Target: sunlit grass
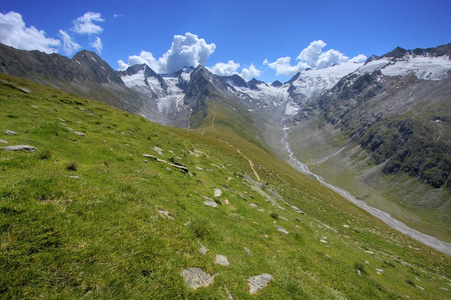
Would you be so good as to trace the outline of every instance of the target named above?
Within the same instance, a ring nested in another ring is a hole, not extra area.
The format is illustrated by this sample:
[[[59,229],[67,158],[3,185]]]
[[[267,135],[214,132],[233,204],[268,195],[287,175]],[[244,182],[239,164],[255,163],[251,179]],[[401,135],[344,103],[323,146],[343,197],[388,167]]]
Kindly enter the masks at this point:
[[[0,138],[7,140],[9,145],[28,144],[38,148],[34,153],[0,151],[0,298],[119,298],[142,299],[227,298],[226,287],[236,300],[250,298],[247,278],[269,272],[275,279],[256,296],[272,299],[391,298],[415,298],[446,299],[451,295],[440,287],[449,287],[450,259],[395,232],[374,218],[272,156],[259,139],[255,128],[249,125],[245,115],[234,116],[219,105],[214,106],[215,122],[209,116],[197,132],[160,126],[137,116],[91,101],[0,74],[9,84],[0,84]],[[197,267],[216,276],[213,285],[195,291],[186,286],[181,275],[182,269]],[[150,154],[170,163],[179,162],[188,167],[189,173],[184,173],[166,163],[146,158],[141,154]],[[225,268],[214,263],[216,254],[226,255],[231,265]],[[262,182],[257,183],[248,159],[252,160]],[[23,86],[33,91],[30,95],[22,93],[13,86]],[[203,205],[208,197],[219,205],[215,208]],[[2,133],[6,128],[20,134],[13,137]],[[209,250],[204,256],[199,251],[199,242]],[[296,213],[290,205],[298,206],[305,214]],[[214,198],[214,189],[222,189],[222,195]],[[290,234],[278,232],[276,226],[284,227]],[[156,152],[155,146],[163,150],[161,155]],[[377,269],[384,269],[382,276],[377,273]]]

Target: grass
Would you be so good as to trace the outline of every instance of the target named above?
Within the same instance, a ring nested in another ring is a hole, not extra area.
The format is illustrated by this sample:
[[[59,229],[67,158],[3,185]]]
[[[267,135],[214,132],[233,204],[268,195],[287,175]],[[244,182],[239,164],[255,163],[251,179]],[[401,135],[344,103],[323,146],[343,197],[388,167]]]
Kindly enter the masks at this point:
[[[235,299],[261,298],[276,299],[320,299],[347,298],[400,299],[407,295],[412,298],[445,299],[450,297],[450,291],[441,289],[450,285],[451,259],[394,231],[310,178],[300,174],[259,146],[259,140],[252,137],[252,128],[246,128],[249,139],[242,139],[228,123],[234,117],[220,113],[221,107],[217,104],[215,122],[206,122],[199,132],[165,127],[106,105],[0,74],[0,105],[2,113],[19,116],[15,118],[0,118],[0,138],[7,140],[9,145],[26,144],[38,147],[34,153],[0,151],[0,298],[102,298],[227,299],[226,286]],[[185,285],[180,272],[190,267],[198,267],[210,274],[217,274],[211,286],[194,290]],[[254,297],[249,294],[247,279],[262,273],[270,273],[275,279]],[[184,164],[190,171],[186,174],[163,162],[147,159],[142,154],[154,155],[160,159]],[[215,208],[204,205],[205,197],[213,198],[216,188],[222,189],[222,195],[216,199],[221,205]],[[223,267],[214,263],[216,253],[226,255],[231,266]],[[355,266],[364,262],[366,276],[358,276]],[[406,282],[416,277],[421,280],[422,290]],[[30,95],[19,92],[18,85],[31,89]],[[204,256],[199,251],[199,241],[209,250]],[[7,128],[20,134],[11,137],[2,132]],[[250,165],[249,159],[262,180],[258,183]],[[298,206],[306,214],[297,214],[290,205]],[[284,227],[290,234],[278,232],[275,226]],[[155,151],[154,146],[163,149],[161,156]],[[384,269],[383,275],[377,275],[377,268]],[[93,113],[80,110],[76,106],[82,106]],[[259,208],[251,207],[248,203],[257,203]],[[78,136],[75,132],[85,132],[84,136]],[[327,243],[321,242],[322,237],[327,237]],[[244,247],[253,253],[249,256]]]

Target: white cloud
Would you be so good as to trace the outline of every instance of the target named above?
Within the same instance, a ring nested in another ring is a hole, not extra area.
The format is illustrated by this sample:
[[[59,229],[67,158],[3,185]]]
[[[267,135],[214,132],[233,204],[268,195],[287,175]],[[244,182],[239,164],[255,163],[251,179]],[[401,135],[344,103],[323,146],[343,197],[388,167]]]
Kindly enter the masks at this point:
[[[101,54],[102,49],[103,45],[101,41],[100,37],[97,37],[93,40],[95,41],[92,41],[90,45],[100,54]]]
[[[242,77],[247,81],[248,81],[253,78],[258,77],[261,75],[261,71],[256,68],[252,63],[249,67],[250,68],[244,68],[242,69],[242,73],[239,75]]]
[[[98,34],[104,31],[102,27],[98,25],[93,23],[94,22],[102,22],[106,21],[102,18],[100,13],[88,12],[85,13],[85,14],[74,21],[74,25],[71,30],[79,34],[85,34],[89,35]]]
[[[171,47],[159,60],[160,71],[165,72],[174,72],[179,70],[186,66],[190,66],[197,67],[198,64],[205,65],[210,55],[215,51],[216,45],[212,43],[208,45],[204,39],[199,39],[197,35],[192,34],[188,32],[185,36],[179,35],[175,35]]]
[[[141,51],[139,56],[134,55],[129,57],[128,62],[129,65],[133,65],[139,63],[145,63],[155,71],[159,73],[169,73],[177,71],[186,66],[190,66],[197,67],[199,64],[204,65],[206,64],[209,56],[215,51],[216,45],[213,43],[207,44],[205,40],[195,35],[188,32],[184,36],[180,35],[175,35],[170,49],[157,60],[149,51]]]
[[[302,61],[308,64],[309,66],[314,67],[316,66],[316,62],[317,62],[322,52],[322,48],[326,46],[326,43],[321,40],[317,40],[319,41],[314,41],[306,48],[302,50],[302,51],[297,58],[297,60]]]
[[[37,50],[49,53],[58,52],[57,47],[61,44],[60,40],[49,38],[46,37],[44,31],[36,29],[34,26],[26,27],[21,15],[18,13],[12,11],[5,14],[0,13],[0,42],[13,47],[24,50]]]
[[[213,73],[220,76],[230,76],[238,73],[237,71],[240,66],[240,64],[239,63],[235,63],[233,60],[229,60],[228,63],[217,63],[209,70]]]
[[[118,69],[116,70],[120,71],[124,71],[130,66],[124,62],[125,61],[119,60],[117,61],[118,65]]]
[[[234,74],[237,74],[247,81],[253,78],[253,77],[257,77],[260,76],[261,72],[262,71],[258,70],[252,63],[248,68],[242,68],[242,69],[241,73],[237,72],[240,67],[240,63],[229,60],[228,63],[218,63],[209,69],[213,73],[220,76],[230,76]]]
[[[295,74],[299,71],[304,69],[308,67],[309,66],[305,63],[300,62],[296,65],[291,65],[291,57],[286,56],[288,57],[282,57],[271,63],[266,59],[263,63],[264,65],[268,65],[272,69],[276,70],[276,75],[286,75],[291,76]]]
[[[358,55],[348,60],[351,62],[358,63],[360,63],[364,62],[368,59],[367,58],[365,55],[361,54]]]
[[[61,30],[59,30],[59,34],[63,42],[63,50],[67,56],[72,54],[76,51],[81,48],[81,46],[73,40],[71,36],[65,31]]]
[[[337,50],[331,49],[325,52],[322,50],[327,44],[321,40],[315,40],[307,48],[303,49],[296,59],[298,61],[297,65],[291,65],[291,57],[282,57],[271,63],[266,60],[262,63],[277,71],[275,75],[294,75],[296,72],[301,71],[307,68],[313,68],[320,69],[350,61],[353,62],[362,62],[366,60],[366,55],[361,54],[351,59],[347,56]]]
[[[139,56],[135,55],[129,57],[128,61],[128,65],[142,64],[146,64],[155,71],[158,72],[160,68],[158,62],[150,52],[146,51],[141,51],[141,52]]]

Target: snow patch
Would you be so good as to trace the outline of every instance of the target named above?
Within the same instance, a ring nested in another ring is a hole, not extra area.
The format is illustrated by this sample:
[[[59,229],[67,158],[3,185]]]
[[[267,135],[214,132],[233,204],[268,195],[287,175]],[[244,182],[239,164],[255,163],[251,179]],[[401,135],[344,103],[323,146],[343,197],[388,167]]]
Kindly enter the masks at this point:
[[[388,65],[382,69],[382,73],[387,76],[405,76],[410,73],[414,73],[417,78],[425,80],[441,80],[447,78],[447,72],[451,67],[451,60],[444,56],[440,57],[431,57],[419,56],[417,57],[407,57],[397,61],[393,64]]]
[[[144,70],[141,70],[136,73],[136,74],[124,76],[122,77],[121,78],[126,86],[130,88],[136,86],[141,86],[146,87],[145,80]]]

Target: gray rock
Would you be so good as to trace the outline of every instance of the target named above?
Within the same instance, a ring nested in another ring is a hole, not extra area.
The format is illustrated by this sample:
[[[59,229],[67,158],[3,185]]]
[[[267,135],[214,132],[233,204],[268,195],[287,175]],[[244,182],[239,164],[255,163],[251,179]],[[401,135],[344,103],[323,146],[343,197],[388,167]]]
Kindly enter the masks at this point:
[[[218,205],[216,202],[212,201],[204,201],[204,204],[211,207],[217,207]]]
[[[218,197],[222,195],[222,190],[218,188],[217,187],[214,191],[214,197]]]
[[[218,264],[222,265],[223,266],[229,266],[230,264],[226,256],[222,255],[218,255],[220,254],[216,255],[215,259],[215,263]]]
[[[85,133],[81,132],[74,132],[74,134],[81,136],[85,136]]]
[[[164,154],[163,153],[163,150],[160,148],[155,146],[151,148],[153,150],[159,154],[160,155]]]
[[[179,165],[177,164],[173,164],[169,163],[169,165],[173,167],[178,169],[179,170],[184,173],[188,173],[189,172],[188,168],[187,168],[184,166]]]
[[[266,286],[269,282],[273,280],[273,277],[270,275],[266,273],[260,275],[252,277],[247,280],[250,288],[250,294],[254,294],[258,292],[260,290],[266,287]]]
[[[251,251],[246,247],[244,247],[244,249],[248,255],[252,255]]]
[[[10,130],[4,130],[5,133],[9,135],[18,135],[18,133]]]
[[[199,242],[198,242],[201,247],[199,250],[201,253],[201,254],[205,255],[208,251],[208,249],[203,245]]]
[[[285,228],[278,226],[276,226],[276,229],[280,232],[281,232],[285,234],[289,234],[289,233]]]
[[[31,90],[24,87],[18,87],[16,88],[24,93],[27,93],[28,94],[32,92]]]
[[[297,207],[295,206],[291,206],[296,212],[300,214],[304,214],[304,212]]]
[[[142,154],[143,156],[154,160],[157,160],[157,157],[154,156],[149,154]]]
[[[198,268],[192,267],[182,271],[182,275],[186,284],[190,287],[194,289],[194,290],[200,287],[206,287],[213,283],[214,278],[215,277],[211,275],[202,271],[202,270]]]
[[[9,151],[18,151],[20,150],[28,152],[32,152],[36,150],[37,148],[32,146],[26,145],[16,145],[14,146],[10,146],[0,147],[0,149],[3,149]]]
[[[0,139],[0,144],[7,144],[8,142],[6,140]]]

